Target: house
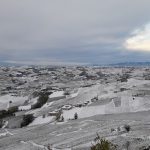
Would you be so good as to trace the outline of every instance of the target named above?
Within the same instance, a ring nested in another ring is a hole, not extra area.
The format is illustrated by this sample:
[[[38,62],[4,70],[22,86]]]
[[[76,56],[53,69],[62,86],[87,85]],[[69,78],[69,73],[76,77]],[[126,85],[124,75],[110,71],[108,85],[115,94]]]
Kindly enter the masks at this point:
[[[57,116],[62,112],[59,110],[55,110],[53,111],[48,113],[48,116]]]

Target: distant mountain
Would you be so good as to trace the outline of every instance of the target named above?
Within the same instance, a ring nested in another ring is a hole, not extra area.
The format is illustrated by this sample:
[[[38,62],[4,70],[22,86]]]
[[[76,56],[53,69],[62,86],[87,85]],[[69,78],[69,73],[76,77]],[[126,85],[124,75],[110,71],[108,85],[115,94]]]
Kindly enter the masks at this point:
[[[150,62],[121,62],[121,63],[107,64],[103,65],[105,64],[92,64],[88,66],[101,67],[141,67],[150,66]]]
[[[23,65],[15,63],[2,62],[0,60],[0,66],[8,67],[13,66],[17,66],[18,67]]]
[[[92,64],[83,65],[81,66],[86,66],[101,67],[133,67],[131,66],[135,67],[139,67],[150,66],[150,62],[121,62],[123,63],[108,64]],[[10,67],[11,66],[15,66],[18,67],[23,66],[26,64],[11,63],[5,62],[1,62],[0,60],[0,66]],[[56,65],[47,65],[50,66],[58,66]],[[35,65],[30,65],[33,66]]]
[[[150,62],[124,62],[122,63],[110,64],[110,66],[114,66],[118,67],[116,66],[121,67],[133,67],[131,66],[135,67],[139,67],[150,66]]]

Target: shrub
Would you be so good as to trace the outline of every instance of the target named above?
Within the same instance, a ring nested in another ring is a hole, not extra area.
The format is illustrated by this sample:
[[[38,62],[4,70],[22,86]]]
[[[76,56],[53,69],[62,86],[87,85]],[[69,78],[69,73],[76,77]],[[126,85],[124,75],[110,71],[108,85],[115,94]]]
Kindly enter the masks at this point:
[[[81,76],[87,76],[89,74],[85,71],[83,71],[78,75]]]
[[[64,117],[62,115],[61,120],[63,123],[64,121]]]
[[[131,145],[130,141],[127,141],[125,144],[125,146],[126,150],[129,150],[130,148],[130,143]]]
[[[95,137],[94,142],[96,143],[91,146],[91,150],[116,150],[117,146],[113,144],[107,140],[102,138],[100,138],[100,137],[97,133],[96,139]]]
[[[64,95],[70,95],[69,91],[66,91],[65,90]]]
[[[127,74],[123,74],[121,77],[120,81],[123,82],[127,82],[130,76]]]
[[[125,128],[126,132],[129,132],[131,129],[130,125],[124,125],[124,130]]]
[[[18,108],[19,107],[15,106],[10,108],[6,111],[7,110],[1,110],[0,113],[0,117],[1,119],[9,116],[13,116],[15,112],[19,111],[18,110]]]
[[[56,120],[59,121],[61,116],[61,112],[62,114],[61,110],[57,113],[56,118]]]
[[[21,127],[23,127],[29,125],[34,119],[34,118],[33,114],[26,114],[28,115],[24,115],[23,118],[23,122],[21,123]]]
[[[150,150],[150,146],[143,146],[138,149],[140,150]]]
[[[123,77],[119,80],[122,82],[127,82],[127,78]]]
[[[116,130],[113,128],[111,128],[111,132],[114,132]]]
[[[3,120],[0,119],[0,128],[2,128],[3,124]]]
[[[41,116],[44,118],[47,116],[44,114]]]
[[[7,111],[5,110],[1,110],[0,113],[0,118],[3,118],[7,116]]]
[[[74,117],[75,120],[78,119],[78,114],[76,113],[75,112]]]
[[[48,150],[52,150],[52,145],[48,144],[47,148]]]
[[[48,98],[48,94],[41,94],[38,99],[36,104],[32,105],[32,109],[40,108],[47,102],[49,97]]]
[[[9,108],[7,112],[9,113],[7,114],[11,114],[14,115],[12,114],[18,111],[18,107],[16,106]]]

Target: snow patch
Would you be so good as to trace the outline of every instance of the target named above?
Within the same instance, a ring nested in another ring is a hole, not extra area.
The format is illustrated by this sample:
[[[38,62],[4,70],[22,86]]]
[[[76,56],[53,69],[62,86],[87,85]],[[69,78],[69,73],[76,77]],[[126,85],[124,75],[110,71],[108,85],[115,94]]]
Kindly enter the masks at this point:
[[[77,92],[78,93],[73,93],[69,96],[71,96],[71,98],[77,97],[79,93]]]
[[[20,106],[19,105],[18,110],[22,111],[23,110],[30,110],[31,109],[31,105],[27,105],[25,106]]]
[[[57,92],[53,92],[49,97],[50,98],[52,98],[64,96],[64,91],[55,91]]]
[[[5,130],[5,132],[0,134],[0,138],[1,137],[9,135],[14,135],[12,133],[7,130]]]
[[[28,126],[32,126],[42,124],[48,123],[53,121],[54,119],[54,117],[53,116],[49,116],[44,118],[41,116],[39,117],[38,117]]]
[[[53,103],[54,102],[49,102],[51,103],[47,103],[42,106],[42,108],[46,108],[51,106]]]

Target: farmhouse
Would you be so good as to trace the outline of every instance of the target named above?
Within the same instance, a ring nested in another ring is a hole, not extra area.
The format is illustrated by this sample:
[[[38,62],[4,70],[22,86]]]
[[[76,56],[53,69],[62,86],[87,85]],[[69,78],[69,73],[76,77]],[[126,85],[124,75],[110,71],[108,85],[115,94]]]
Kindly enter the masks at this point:
[[[60,114],[60,110],[55,110],[53,111],[48,113],[48,116],[56,116]]]

